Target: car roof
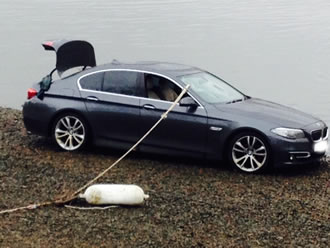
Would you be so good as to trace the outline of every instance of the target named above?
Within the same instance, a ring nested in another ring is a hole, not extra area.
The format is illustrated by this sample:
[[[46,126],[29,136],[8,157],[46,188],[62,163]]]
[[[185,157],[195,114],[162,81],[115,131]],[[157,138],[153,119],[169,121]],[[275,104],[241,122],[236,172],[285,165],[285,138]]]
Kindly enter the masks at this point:
[[[87,71],[94,71],[112,69],[135,70],[139,70],[143,71],[156,73],[171,77],[176,77],[182,75],[197,73],[202,71],[204,71],[196,67],[175,63],[166,62],[150,61],[144,61],[132,63],[124,63],[117,60],[113,60],[112,62],[107,64],[101,65],[94,67]]]

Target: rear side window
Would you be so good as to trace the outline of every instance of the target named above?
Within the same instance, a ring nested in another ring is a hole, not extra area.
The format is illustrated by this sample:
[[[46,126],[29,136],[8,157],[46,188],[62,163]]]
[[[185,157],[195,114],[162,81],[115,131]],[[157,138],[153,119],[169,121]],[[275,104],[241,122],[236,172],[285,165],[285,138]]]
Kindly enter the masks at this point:
[[[101,91],[102,87],[102,83],[104,78],[104,72],[98,72],[84,77],[80,79],[80,84],[81,88],[91,90]]]
[[[107,71],[109,72],[105,72],[104,79],[103,87],[103,91],[113,93],[129,95],[136,96],[137,94],[137,82],[139,74],[138,72],[128,71]]]

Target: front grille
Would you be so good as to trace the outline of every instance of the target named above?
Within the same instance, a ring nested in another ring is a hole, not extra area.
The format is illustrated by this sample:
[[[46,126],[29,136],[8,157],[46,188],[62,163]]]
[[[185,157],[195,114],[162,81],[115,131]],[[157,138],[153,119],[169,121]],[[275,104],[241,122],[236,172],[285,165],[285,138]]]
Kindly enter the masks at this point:
[[[318,141],[322,139],[326,139],[328,136],[328,127],[326,127],[323,129],[315,130],[311,132],[311,137],[313,141]]]
[[[322,135],[322,130],[321,129],[319,130],[312,131],[311,135],[313,140],[313,141],[317,141],[317,140],[321,139]]]
[[[323,129],[323,134],[322,138],[326,138],[328,135],[328,127],[325,127],[324,131]]]

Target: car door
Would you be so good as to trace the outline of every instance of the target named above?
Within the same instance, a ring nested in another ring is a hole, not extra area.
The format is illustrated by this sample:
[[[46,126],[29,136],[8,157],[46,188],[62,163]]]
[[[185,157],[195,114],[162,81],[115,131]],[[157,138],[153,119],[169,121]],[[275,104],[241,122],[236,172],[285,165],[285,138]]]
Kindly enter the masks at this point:
[[[112,145],[121,148],[126,148],[136,142],[139,137],[139,120],[140,112],[139,108],[140,104],[140,99],[136,97],[137,91],[137,83],[141,77],[138,72],[123,70],[110,70],[93,73],[80,79],[79,83],[81,90],[81,94],[85,102],[88,113],[88,121],[92,127],[95,143],[103,145]]]
[[[181,154],[193,154],[197,156],[201,156],[204,155],[207,136],[207,114],[204,108],[200,105],[196,108],[184,107],[177,104],[167,117],[159,125],[143,142],[140,149],[145,151]],[[177,96],[181,92],[181,88],[168,79],[157,75],[145,74],[145,82],[142,86],[145,91],[145,97],[141,99],[140,103],[141,119],[141,135],[151,128],[166,110],[170,107]],[[157,89],[162,82],[167,83],[170,90],[165,90],[163,96]],[[164,95],[169,98],[171,99],[164,99]],[[151,76],[153,80],[148,80]],[[172,97],[174,93],[176,97]]]

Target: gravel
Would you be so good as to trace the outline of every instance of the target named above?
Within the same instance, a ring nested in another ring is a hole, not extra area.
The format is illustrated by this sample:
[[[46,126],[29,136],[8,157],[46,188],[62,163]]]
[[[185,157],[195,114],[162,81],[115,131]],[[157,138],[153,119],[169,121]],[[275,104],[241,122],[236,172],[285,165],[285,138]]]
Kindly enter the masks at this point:
[[[62,206],[52,206],[0,215],[0,247],[328,247],[330,242],[330,158],[325,159],[320,165],[310,165],[273,170],[264,174],[252,175],[240,173],[217,161],[206,161],[154,156],[143,154],[132,154],[98,181],[102,183],[119,183],[136,184],[142,187],[150,197],[144,205],[139,207],[121,207],[104,210],[81,210],[66,208]],[[106,168],[124,152],[92,147],[82,152],[71,153],[59,151],[49,139],[27,134],[23,124],[21,111],[0,107],[0,210],[28,205],[53,199],[74,191]],[[80,199],[70,203],[76,206],[87,206]]]

